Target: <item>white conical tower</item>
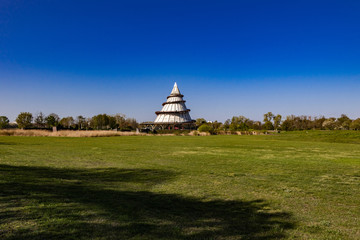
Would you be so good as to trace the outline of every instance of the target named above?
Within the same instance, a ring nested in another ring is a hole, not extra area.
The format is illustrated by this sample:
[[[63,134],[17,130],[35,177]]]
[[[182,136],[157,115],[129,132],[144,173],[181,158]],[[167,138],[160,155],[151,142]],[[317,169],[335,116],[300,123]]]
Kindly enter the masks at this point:
[[[163,107],[161,111],[156,112],[157,116],[157,117],[154,122],[156,124],[175,124],[190,123],[194,122],[191,118],[189,113],[191,109],[187,109],[185,103],[186,101],[183,100],[183,96],[180,92],[176,82],[175,83],[173,89],[169,96],[167,97],[167,101],[163,103]]]

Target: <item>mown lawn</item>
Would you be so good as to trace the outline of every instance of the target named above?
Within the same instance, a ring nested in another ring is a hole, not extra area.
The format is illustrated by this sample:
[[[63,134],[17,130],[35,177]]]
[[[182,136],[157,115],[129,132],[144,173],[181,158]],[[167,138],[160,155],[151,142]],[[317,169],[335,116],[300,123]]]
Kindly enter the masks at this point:
[[[0,239],[215,239],[360,239],[360,133],[352,132],[317,132],[286,133],[272,136],[215,136],[201,137],[179,136],[137,136],[98,138],[7,137],[0,137]]]

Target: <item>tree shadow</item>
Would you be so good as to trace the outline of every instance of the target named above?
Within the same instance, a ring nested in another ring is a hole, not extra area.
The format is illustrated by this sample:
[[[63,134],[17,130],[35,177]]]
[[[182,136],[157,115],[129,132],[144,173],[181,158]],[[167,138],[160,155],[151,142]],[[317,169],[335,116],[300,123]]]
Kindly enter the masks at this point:
[[[17,145],[17,143],[11,142],[0,142],[0,145]]]
[[[180,195],[155,193],[150,191],[151,186],[172,180],[175,176],[174,172],[151,169],[67,169],[55,168],[0,165],[0,212],[0,238],[5,240],[16,239],[166,239],[279,239],[285,237],[285,231],[294,227],[294,223],[290,214],[283,212],[268,212],[269,207],[263,200],[251,201],[206,201],[201,199],[186,197]]]

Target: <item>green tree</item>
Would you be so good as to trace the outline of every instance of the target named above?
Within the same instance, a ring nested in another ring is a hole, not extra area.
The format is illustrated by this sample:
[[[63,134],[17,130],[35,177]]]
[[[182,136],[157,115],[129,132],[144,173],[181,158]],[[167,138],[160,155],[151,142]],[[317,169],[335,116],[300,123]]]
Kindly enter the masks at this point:
[[[343,114],[342,114],[340,118],[337,119],[337,127],[340,129],[349,130],[350,128],[350,124],[351,126],[352,121],[347,115]]]
[[[231,131],[245,131],[249,129],[249,119],[243,116],[239,116],[239,117],[234,116],[231,121],[230,128]]]
[[[74,117],[69,116],[69,117],[62,118],[59,123],[62,127],[69,129],[73,127],[74,127],[75,122],[73,118]]]
[[[60,119],[58,115],[54,113],[52,113],[46,117],[45,121],[48,128],[55,127],[57,127],[59,124],[59,119]]]
[[[9,123],[9,119],[5,116],[0,116],[0,129],[3,129],[7,127]]]
[[[109,122],[108,127],[109,125],[110,129],[116,129],[118,125],[117,126],[116,118],[113,116],[108,116]]]
[[[357,119],[352,121],[352,122],[350,126],[351,129],[356,130],[360,130],[360,118]]]
[[[109,127],[109,116],[106,114],[99,114],[97,115],[92,117],[91,122],[91,127],[95,129],[101,130],[106,129]]]
[[[204,124],[208,122],[203,118],[199,118],[195,120],[197,121],[195,123],[197,127],[199,127]]]
[[[292,123],[290,119],[287,119],[283,121],[281,125],[281,129],[285,131],[289,131],[293,130],[293,128]]]
[[[265,130],[274,130],[274,126],[273,126],[272,122],[268,121],[264,123],[263,128]]]
[[[318,118],[319,117],[315,117],[313,121],[313,126],[312,128],[314,129],[321,130],[324,128],[322,127],[324,122],[327,119],[323,116],[320,117]]]
[[[273,120],[274,116],[275,115],[271,112],[267,112],[269,113],[264,114],[264,123],[263,128],[266,130],[273,130],[274,128],[274,126],[272,122],[271,121]]]
[[[274,117],[274,114],[271,112],[267,112],[269,113],[264,114],[264,122],[266,123],[267,122],[271,122]]]
[[[323,127],[327,130],[334,130],[336,127],[336,119],[334,118],[328,118],[330,119],[326,119],[323,123]]]
[[[215,121],[211,123],[211,125],[215,131],[220,129],[222,125],[222,123],[217,121],[216,119]]]
[[[281,123],[282,116],[280,114],[276,115],[274,118],[273,116],[274,126],[275,130],[277,130]]]
[[[223,129],[226,131],[228,131],[230,127],[231,122],[230,119],[228,119],[224,122],[223,127]]]
[[[28,112],[21,112],[18,116],[16,120],[17,123],[19,128],[23,129],[31,127],[33,118],[32,114]]]
[[[262,126],[262,125],[261,121],[254,121],[252,127],[254,130],[261,130]]]

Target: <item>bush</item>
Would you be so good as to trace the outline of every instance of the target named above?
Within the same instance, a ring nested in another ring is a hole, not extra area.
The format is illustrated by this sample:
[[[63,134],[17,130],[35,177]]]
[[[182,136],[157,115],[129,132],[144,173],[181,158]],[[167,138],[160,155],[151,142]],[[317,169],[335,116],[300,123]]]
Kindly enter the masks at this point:
[[[187,135],[191,132],[189,130],[185,130],[177,129],[176,130],[172,129],[168,130],[170,129],[164,129],[162,130],[154,130],[153,133],[156,134],[167,134],[182,135]]]
[[[214,129],[210,126],[208,124],[205,124],[201,125],[198,129],[199,132],[207,132],[211,134],[214,134]]]
[[[265,124],[263,125],[263,129],[268,130],[274,130],[274,128],[273,124],[269,121],[265,122]]]
[[[179,136],[181,135],[181,131],[177,130],[176,129],[173,133],[174,135]]]

